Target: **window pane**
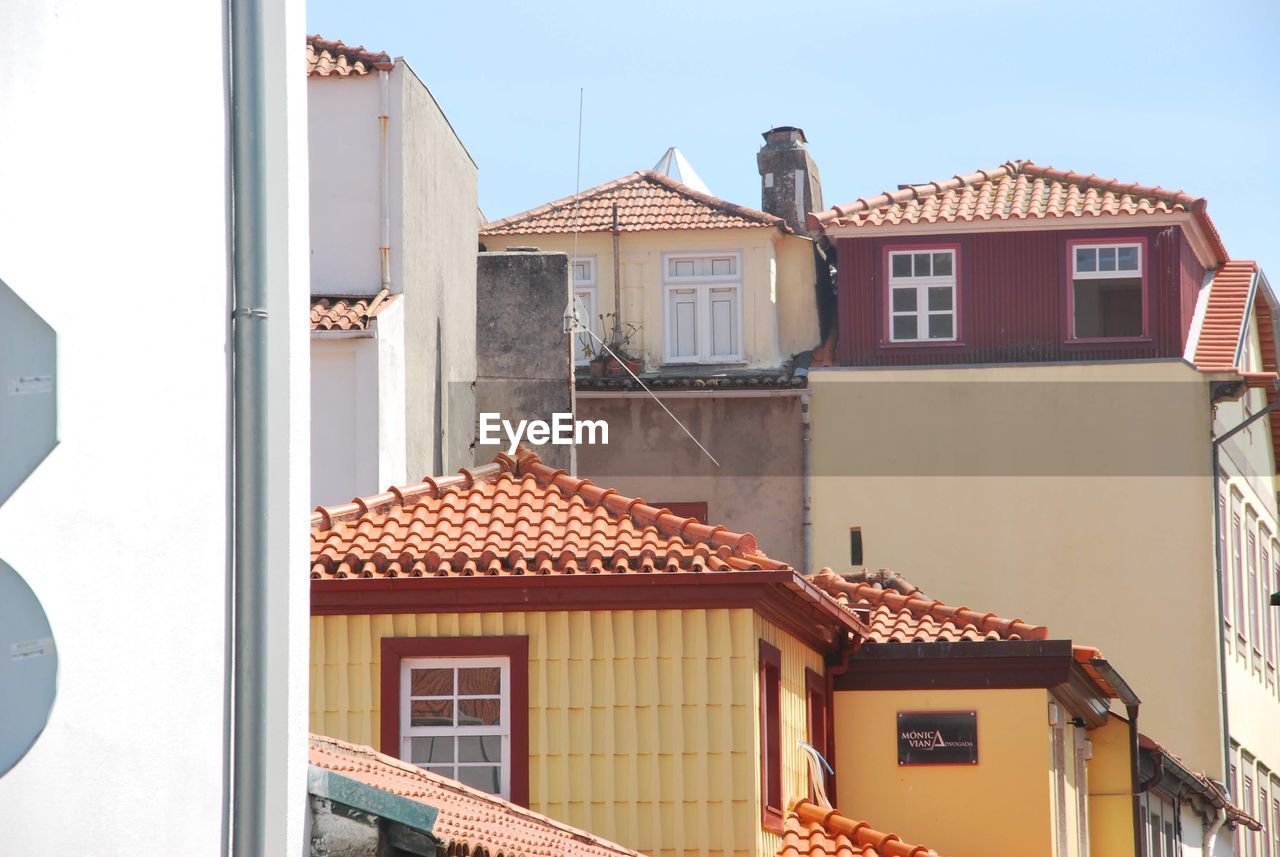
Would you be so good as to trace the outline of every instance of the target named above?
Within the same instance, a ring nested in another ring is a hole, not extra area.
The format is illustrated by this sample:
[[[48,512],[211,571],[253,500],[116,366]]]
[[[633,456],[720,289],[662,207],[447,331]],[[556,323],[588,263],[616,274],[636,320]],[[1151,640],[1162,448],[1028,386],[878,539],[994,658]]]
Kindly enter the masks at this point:
[[[952,309],[952,288],[945,286],[940,287],[930,287],[928,290],[928,309],[934,311]]]
[[[917,338],[917,318],[914,316],[898,316],[893,318],[893,340],[913,340]]]
[[[933,254],[933,276],[948,276],[952,275],[953,254],[949,252],[939,252]]]
[[[899,253],[891,254],[891,273],[893,277],[911,277],[911,258],[909,254]]]
[[[691,276],[695,275],[695,264],[693,260],[672,260],[671,265],[671,275],[676,276]]]
[[[496,794],[500,791],[500,767],[494,766],[463,766],[458,768],[457,779],[467,785],[489,793]]]
[[[1138,247],[1134,246],[1117,247],[1117,269],[1121,271],[1138,271]]]
[[[929,339],[949,339],[953,337],[953,317],[949,314],[944,315],[933,315],[929,316]]]
[[[918,253],[913,255],[914,263],[914,276],[919,277],[932,275],[931,260],[931,254],[927,253]]]
[[[1089,248],[1078,248],[1076,251],[1076,272],[1093,272],[1097,270],[1096,257],[1096,250]]]
[[[500,693],[500,668],[496,667],[489,668],[459,668],[458,685],[458,695],[496,695]]]
[[[419,765],[425,765],[429,763],[450,763],[454,761],[454,738],[450,736],[438,736],[434,737],[410,737],[411,746],[410,761]]]
[[[892,290],[892,308],[894,312],[913,311],[917,310],[917,290],[913,287],[908,288],[898,288]]]
[[[453,669],[411,669],[411,696],[452,696],[454,691],[453,678]]]
[[[576,262],[574,265],[574,277],[576,281],[585,282],[590,280],[590,263],[586,262]]]
[[[1074,301],[1075,336],[1080,339],[1097,338],[1135,337],[1143,335],[1142,298],[1142,282],[1140,278],[1114,279],[1113,278],[1074,280]]]
[[[692,290],[671,293],[672,306],[670,316],[673,327],[672,344],[672,357],[697,357],[696,311],[695,294]]]
[[[453,700],[412,700],[411,705],[411,726],[453,726]]]
[[[501,716],[501,699],[463,699],[459,701],[459,725],[499,725]]]
[[[1098,249],[1098,270],[1099,272],[1116,270],[1116,247],[1105,247]]]
[[[730,258],[717,258],[712,260],[711,266],[713,275],[731,275],[733,272],[733,260]]]
[[[458,736],[458,762],[481,762],[502,763],[501,745],[502,741],[500,736]]]

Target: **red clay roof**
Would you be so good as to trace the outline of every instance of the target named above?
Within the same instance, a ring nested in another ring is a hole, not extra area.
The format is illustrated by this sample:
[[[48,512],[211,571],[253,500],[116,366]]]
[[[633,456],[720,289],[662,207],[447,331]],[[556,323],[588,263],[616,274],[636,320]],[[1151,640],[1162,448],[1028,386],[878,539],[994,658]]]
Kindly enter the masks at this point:
[[[395,65],[392,59],[386,52],[376,52],[367,50],[361,46],[349,46],[340,41],[327,40],[318,35],[308,35],[307,40],[307,73],[309,77],[313,76],[326,77],[333,76],[342,77],[366,75],[376,70],[389,70]]]
[[[937,857],[937,852],[924,846],[915,846],[901,840],[899,836],[874,830],[865,822],[858,822],[841,815],[838,810],[822,808],[806,799],[792,805],[786,816],[782,846],[778,853],[779,857],[884,857]]]
[[[319,506],[312,516],[311,579],[484,576],[515,575],[791,570],[789,566],[768,557],[758,549],[755,537],[702,523],[622,495],[543,464],[536,454],[520,449],[514,458],[500,453],[493,463],[448,477],[431,479],[337,506]]]
[[[312,331],[326,331],[333,330],[342,331],[367,329],[370,323],[393,297],[389,291],[384,289],[373,296],[311,296],[310,325]]]
[[[1243,371],[1246,367],[1237,366],[1236,357],[1241,340],[1247,329],[1244,323],[1252,285],[1259,266],[1253,261],[1239,260],[1226,263],[1215,274],[1209,286],[1209,295],[1194,357],[1196,367],[1205,372],[1220,372]]]
[[[483,224],[480,229],[481,236],[570,233],[575,232],[607,232],[613,230],[613,205],[618,205],[618,227],[620,232],[667,230],[774,227],[791,232],[783,219],[757,210],[737,205],[697,191],[655,171],[641,171],[600,185],[582,192],[503,219]]]
[[[1185,212],[1194,213],[1202,225],[1206,238],[1221,262],[1229,258],[1215,227],[1207,216],[1205,200],[1179,191],[1173,191],[1042,166],[1023,160],[1007,162],[998,167],[925,184],[908,186],[807,215],[810,229],[926,223],[940,223],[1166,214]]]
[[[311,735],[309,751],[309,763],[362,783],[436,808],[439,812],[431,833],[448,848],[448,854],[467,853],[452,846],[465,844],[472,854],[482,852],[503,857],[559,857],[565,855],[588,857],[618,856],[639,857],[637,852],[496,797],[377,752],[369,747],[350,744],[323,736]]]
[[[1181,769],[1198,784],[1197,792],[1206,800],[1216,807],[1224,810],[1228,819],[1256,831],[1264,829],[1262,823],[1231,802],[1229,797],[1222,788],[1203,773],[1188,768],[1181,758],[1171,753],[1164,747],[1148,736],[1139,733],[1139,745],[1142,750],[1161,755]]]
[[[842,606],[852,611],[871,628],[866,640],[873,643],[1002,640],[1046,640],[1049,629],[1015,619],[1003,619],[992,613],[980,613],[965,607],[953,607],[925,597],[920,590],[891,572],[842,576],[827,568],[811,576],[812,583],[835,598]]]

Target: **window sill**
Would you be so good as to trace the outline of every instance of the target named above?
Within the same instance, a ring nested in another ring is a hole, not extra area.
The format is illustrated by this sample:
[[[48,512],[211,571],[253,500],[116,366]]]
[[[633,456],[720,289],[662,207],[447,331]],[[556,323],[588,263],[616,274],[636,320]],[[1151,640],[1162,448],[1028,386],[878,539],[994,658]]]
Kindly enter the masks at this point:
[[[1093,347],[1101,345],[1139,345],[1150,344],[1154,342],[1154,337],[1147,335],[1137,337],[1110,337],[1088,338],[1069,338],[1064,341],[1064,346]]]
[[[783,832],[783,816],[781,810],[766,806],[763,810],[762,815],[762,826],[765,831],[781,835]]]

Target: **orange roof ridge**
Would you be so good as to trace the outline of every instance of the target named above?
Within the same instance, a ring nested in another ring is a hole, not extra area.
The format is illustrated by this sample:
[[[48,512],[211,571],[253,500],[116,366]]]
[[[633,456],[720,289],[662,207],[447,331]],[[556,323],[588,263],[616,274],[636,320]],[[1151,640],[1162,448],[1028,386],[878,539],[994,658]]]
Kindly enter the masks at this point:
[[[438,814],[432,833],[444,844],[463,843],[497,854],[623,855],[640,857],[639,853],[584,830],[574,827],[465,784],[430,772],[410,763],[379,753],[371,747],[351,743],[312,733],[309,738],[309,760],[310,764],[393,794],[437,808]]]
[[[855,821],[843,815],[837,810],[820,807],[808,800],[801,800],[792,804],[785,820],[783,842],[778,857],[840,857],[854,853],[871,854],[877,857],[938,857],[937,852],[924,846],[916,846],[903,841],[898,835],[875,830],[866,822]],[[849,845],[856,846],[851,853]]]
[[[308,76],[335,76],[342,77],[367,75],[371,70],[390,71],[394,66],[394,62],[387,52],[370,51],[361,46],[349,46],[339,40],[327,40],[317,34],[307,36],[307,56]]]
[[[310,322],[312,331],[326,331],[335,330],[342,331],[367,329],[370,323],[384,307],[397,297],[391,293],[389,289],[384,288],[373,295],[311,295]]]
[[[544,232],[599,231],[612,228],[612,212],[590,206],[583,207],[575,217],[566,220],[556,215],[572,213],[575,207],[631,186],[647,183],[697,204],[751,225],[773,226],[787,232],[793,232],[783,219],[759,210],[729,202],[694,189],[654,170],[638,171],[548,203],[481,225],[480,235],[515,234],[539,234]],[[641,191],[635,198],[619,198],[619,222],[621,231],[664,229],[712,228],[719,226],[744,225],[722,222],[702,222],[691,216],[690,212],[664,208],[659,200],[647,199]]]
[[[1048,640],[1048,627],[1029,624],[1020,618],[1006,619],[991,613],[980,613],[965,607],[954,607],[926,597],[923,592],[887,569],[871,574],[864,572],[843,577],[827,567],[810,577],[814,585],[829,594],[847,610],[868,612],[866,623],[872,632],[867,639],[871,642],[934,642],[942,640]]]

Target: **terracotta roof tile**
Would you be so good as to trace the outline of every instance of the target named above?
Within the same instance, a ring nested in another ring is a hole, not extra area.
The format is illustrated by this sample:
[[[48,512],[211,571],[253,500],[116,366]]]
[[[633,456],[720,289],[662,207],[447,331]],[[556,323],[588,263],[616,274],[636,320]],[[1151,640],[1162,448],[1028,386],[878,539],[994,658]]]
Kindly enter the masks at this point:
[[[1173,754],[1160,744],[1146,735],[1139,733],[1139,746],[1141,750],[1163,756],[1183,770],[1197,785],[1196,792],[1216,807],[1223,810],[1230,821],[1256,831],[1262,830],[1264,825],[1245,811],[1231,802],[1228,794],[1205,774],[1188,768],[1181,758]]]
[[[938,857],[937,852],[923,846],[915,846],[903,841],[898,835],[878,831],[865,822],[855,821],[832,809],[825,809],[805,800],[793,804],[785,819],[782,845],[778,853],[779,857]]]
[[[392,58],[385,52],[369,51],[361,46],[347,46],[343,42],[327,40],[318,35],[309,35],[307,39],[307,76],[327,77],[331,76],[342,77],[366,75],[376,70],[390,70],[394,65]]]
[[[388,290],[384,289],[373,296],[311,296],[310,325],[312,331],[342,331],[367,329],[372,319],[395,298]]]
[[[1214,275],[1209,285],[1209,295],[1194,357],[1196,367],[1205,372],[1243,371],[1244,367],[1237,366],[1236,357],[1242,337],[1246,331],[1245,316],[1258,266],[1253,261],[1239,260],[1226,263]]]
[[[558,857],[562,855],[589,857],[639,857],[637,852],[452,780],[429,772],[410,764],[378,753],[371,748],[312,734],[309,749],[309,763],[368,785],[437,808],[438,814],[432,832],[448,849],[448,854],[467,852],[450,846],[466,845],[472,854],[484,852],[505,857]]]
[[[479,234],[486,236],[612,231],[613,225],[613,205],[618,204],[619,232],[697,229],[775,227],[787,232],[791,231],[781,218],[753,209],[737,205],[697,191],[655,171],[638,172],[518,214],[482,225]]]
[[[1214,225],[1207,217],[1205,200],[1182,192],[1152,187],[1042,166],[1023,160],[1006,162],[998,167],[925,184],[906,186],[808,215],[809,229],[927,223],[946,223],[1164,214],[1187,212],[1195,214],[1220,261],[1229,258]]]
[[[769,558],[759,550],[754,536],[704,524],[598,486],[543,464],[537,455],[521,449],[514,458],[500,454],[493,463],[449,477],[434,478],[341,505],[318,507],[312,517],[311,575],[313,580],[410,577],[790,570],[788,565]]]
[[[1044,640],[1048,638],[1047,627],[1028,624],[1020,619],[1003,619],[991,613],[983,613],[964,607],[953,607],[925,597],[921,591],[896,575],[888,572],[842,576],[829,569],[824,569],[810,578],[813,584],[829,594],[867,624],[872,632],[865,638],[872,643],[1002,640]]]

